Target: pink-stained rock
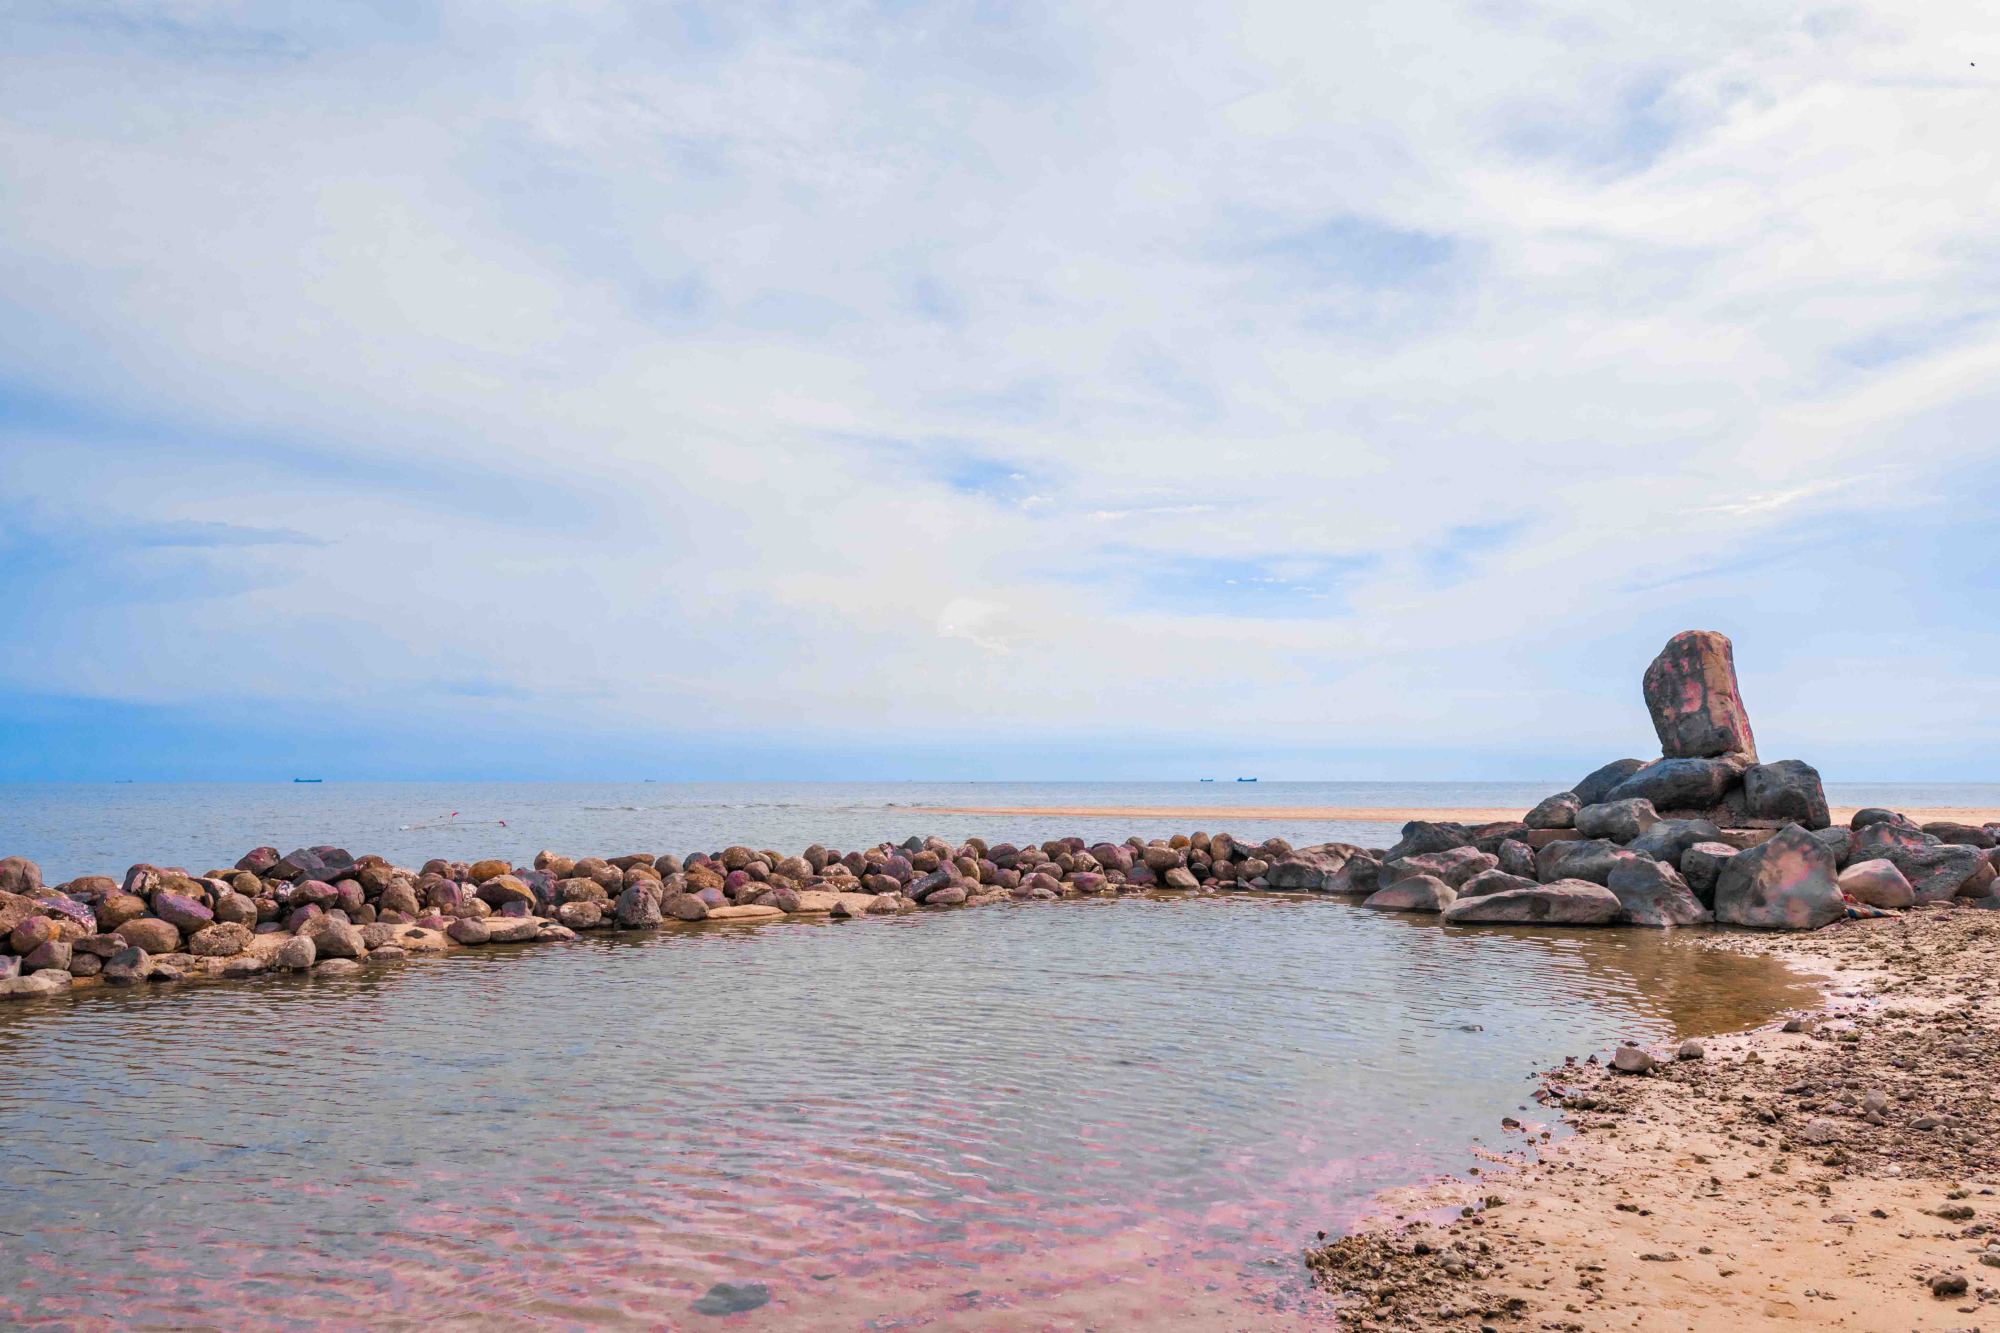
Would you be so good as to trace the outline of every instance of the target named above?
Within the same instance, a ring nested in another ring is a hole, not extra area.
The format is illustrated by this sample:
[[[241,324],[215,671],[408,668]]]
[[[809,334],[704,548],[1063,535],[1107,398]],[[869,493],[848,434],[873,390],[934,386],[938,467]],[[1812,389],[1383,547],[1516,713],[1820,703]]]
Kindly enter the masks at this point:
[[[1909,880],[1891,860],[1876,858],[1852,864],[1839,874],[1837,883],[1841,892],[1859,902],[1883,909],[1902,909],[1910,907],[1916,899]]]
[[[1674,636],[1646,670],[1643,682],[1644,696],[1662,746],[1663,755],[1669,758],[1709,758],[1737,754],[1755,763],[1755,741],[1740,694],[1730,639],[1714,631],[1687,631]]]
[[[1442,919],[1446,924],[1513,924],[1587,926],[1612,924],[1623,908],[1617,895],[1604,886],[1581,880],[1562,880],[1551,883],[1461,898],[1444,911]]]
[[[1717,922],[1763,929],[1818,929],[1844,917],[1847,911],[1834,875],[1834,856],[1828,848],[1797,825],[1789,825],[1764,842],[1729,859],[1722,868],[1715,887],[1714,908]]]
[[[1434,876],[1420,873],[1407,876],[1369,896],[1361,905],[1372,909],[1414,912],[1439,912],[1453,905],[1457,897],[1455,888]]]
[[[1616,924],[1655,927],[1670,927],[1703,924],[1711,919],[1711,912],[1705,908],[1676,869],[1658,861],[1636,858],[1616,865],[1608,876],[1607,886],[1620,901],[1622,909]]]

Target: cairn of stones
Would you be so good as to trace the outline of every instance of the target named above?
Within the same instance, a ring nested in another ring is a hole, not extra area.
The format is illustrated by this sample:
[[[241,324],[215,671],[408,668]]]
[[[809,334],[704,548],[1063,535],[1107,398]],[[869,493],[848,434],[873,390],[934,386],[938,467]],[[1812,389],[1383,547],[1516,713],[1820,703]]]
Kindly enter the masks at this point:
[[[1673,926],[1711,922],[1762,929],[1815,929],[1837,920],[1947,903],[2000,908],[1995,882],[1997,825],[1917,824],[1887,809],[1863,809],[1843,828],[1832,827],[1820,774],[1804,760],[1761,762],[1737,678],[1731,642],[1718,632],[1686,631],[1673,637],[1644,672],[1643,695],[1663,752],[1656,760],[1616,759],[1538,804],[1518,822],[1475,827],[1419,821],[1405,826],[1401,842],[1379,854],[1351,854],[1343,874],[1357,884],[1371,874],[1380,886],[1365,905],[1440,913],[1444,921]]]
[[[1435,914],[1442,922],[1665,927],[1714,922],[1756,928],[1811,929],[1842,919],[1947,904],[2000,908],[1995,825],[1917,824],[1886,809],[1860,810],[1846,828],[1832,827],[1818,772],[1800,760],[1760,763],[1725,636],[1691,631],[1673,638],[1645,672],[1644,695],[1663,749],[1660,758],[1615,760],[1516,819],[1481,825],[1412,820],[1388,849],[1333,842],[1301,847],[1203,832],[1113,843],[1067,837],[1026,845],[919,838],[847,852],[814,845],[795,855],[737,845],[715,852],[574,857],[542,851],[529,866],[434,859],[416,870],[330,846],[254,849],[229,868],[198,873],[140,863],[118,878],[91,874],[50,887],[28,859],[0,858],[0,999],[54,995],[71,989],[303,971],[332,976],[420,954],[491,945],[574,941],[582,932],[679,930],[798,917],[844,919],[1115,894],[1205,894],[1243,890],[1358,897],[1366,908]]]

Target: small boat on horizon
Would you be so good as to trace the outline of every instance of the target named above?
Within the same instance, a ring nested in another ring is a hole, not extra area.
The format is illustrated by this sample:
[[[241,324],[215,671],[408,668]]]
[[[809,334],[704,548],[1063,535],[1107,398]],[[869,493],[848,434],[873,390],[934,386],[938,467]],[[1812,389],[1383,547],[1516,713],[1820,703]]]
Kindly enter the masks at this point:
[[[311,778],[295,777],[292,781],[295,783],[309,783],[313,784],[320,783],[324,780],[320,778]]]
[[[1255,777],[1240,777],[1235,780],[1240,783],[1253,783],[1259,780]]]
[[[1203,778],[1198,781],[1204,783],[1212,783],[1216,780],[1212,778]]]

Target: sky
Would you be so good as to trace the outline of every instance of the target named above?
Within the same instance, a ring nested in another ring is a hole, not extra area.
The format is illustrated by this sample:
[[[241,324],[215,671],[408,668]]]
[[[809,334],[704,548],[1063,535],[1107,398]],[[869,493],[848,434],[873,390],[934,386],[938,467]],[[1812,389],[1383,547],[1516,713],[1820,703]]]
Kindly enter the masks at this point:
[[[1638,679],[1669,634],[1692,627],[1730,634],[1763,756],[1808,758],[1832,779],[1998,780],[2000,445],[2000,34],[1976,3],[1186,2],[430,0],[13,0],[0,33],[0,780],[291,778],[1560,778],[1656,748]]]

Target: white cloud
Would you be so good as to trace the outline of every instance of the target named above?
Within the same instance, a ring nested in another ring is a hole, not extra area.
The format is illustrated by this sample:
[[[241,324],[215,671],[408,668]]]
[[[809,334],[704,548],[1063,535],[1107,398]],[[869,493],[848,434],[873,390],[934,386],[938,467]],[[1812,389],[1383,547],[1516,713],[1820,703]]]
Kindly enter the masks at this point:
[[[73,550],[77,579],[9,582],[33,635],[0,648],[0,682],[137,699],[419,697],[442,682],[494,679],[554,714],[640,727],[859,729],[894,721],[939,728],[1179,730],[1193,716],[1374,744],[1541,730],[1543,718],[1495,699],[1578,696],[1576,726],[1643,731],[1632,670],[1682,618],[1814,634],[1807,617],[1757,621],[1750,599],[1829,599],[1885,558],[1833,550],[1814,569],[1758,567],[1800,525],[1911,511],[1947,488],[1895,479],[1996,462],[1965,416],[1991,404],[1996,204],[1975,6],[1862,4],[1816,14],[1739,6],[1239,5],[935,6],[436,6],[366,27],[280,4],[134,3],[19,11],[1,23],[0,376],[48,407],[0,439],[0,483],[48,522],[116,534],[124,517],[287,527],[325,544],[228,550],[154,571],[185,586],[171,603],[90,594],[111,567]],[[1503,527],[1511,536],[1436,573],[1453,530]],[[953,482],[952,457],[994,459],[1004,492]],[[1252,591],[1273,577],[1310,587],[1278,611]]]

